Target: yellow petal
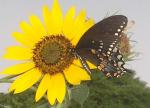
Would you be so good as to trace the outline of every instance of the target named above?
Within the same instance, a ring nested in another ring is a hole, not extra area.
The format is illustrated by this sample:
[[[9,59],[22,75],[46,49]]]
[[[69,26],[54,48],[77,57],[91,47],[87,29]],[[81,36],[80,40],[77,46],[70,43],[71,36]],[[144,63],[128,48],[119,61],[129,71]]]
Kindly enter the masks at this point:
[[[13,32],[12,35],[16,40],[22,44],[22,45],[27,46],[31,48],[34,46],[34,42],[33,44],[31,40],[30,42],[30,37],[33,37],[31,36],[28,38],[29,37],[21,33],[17,32]]]
[[[27,62],[25,63],[17,64],[9,67],[2,71],[1,74],[8,74],[12,75],[19,74],[23,73],[35,67],[34,63],[32,62]]]
[[[52,105],[54,105],[54,104],[56,100],[57,99],[59,103],[63,103],[62,102],[64,99],[66,91],[66,86],[64,78],[62,74],[61,73],[57,73],[59,74],[52,75],[50,81],[48,82],[48,86],[49,86],[47,94],[48,96],[49,103]]]
[[[78,16],[77,16],[74,22],[73,27],[72,34],[73,32],[72,36],[73,34],[73,38],[72,42],[75,46],[80,38],[81,38],[82,30],[84,28],[84,24],[86,20],[86,13],[83,9],[82,12],[81,10]]]
[[[79,83],[83,80],[90,80],[91,79],[87,72],[83,69],[73,64],[74,65],[72,65],[67,69],[64,71],[65,76],[67,80],[70,84],[76,85],[81,84]]]
[[[78,75],[75,74],[70,71],[71,69],[67,70],[64,71],[64,72],[66,80],[71,84],[74,85],[79,85],[81,82],[80,77],[79,79]]]
[[[73,37],[72,33],[73,27],[72,25],[74,24],[75,11],[75,7],[74,6],[70,8],[67,13],[64,19],[63,26],[63,32],[64,36],[65,36],[69,39],[71,40]]]
[[[38,17],[34,15],[33,15],[29,17],[30,21],[31,24],[34,31],[36,35],[35,39],[36,37],[38,41],[39,40],[45,36],[47,35],[46,31],[42,23]]]
[[[97,68],[94,64],[88,61],[87,62],[88,66],[89,64],[90,69],[94,69]]]
[[[24,21],[23,20],[20,24],[20,29],[21,27],[22,32],[24,35],[23,39],[24,37],[24,39],[28,39],[28,40],[32,46],[34,46],[36,42],[37,44],[38,41],[36,37],[38,36],[35,34],[35,32],[31,26],[27,23]]]
[[[53,28],[53,34],[61,34],[62,32],[63,16],[62,13],[60,6],[58,2],[58,0],[54,0],[54,3],[53,3],[51,15],[53,23],[52,21],[53,26],[52,24]]]
[[[62,74],[58,74],[57,79],[57,85],[56,85],[58,89],[59,87],[57,95],[57,99],[60,104],[62,103],[65,97],[66,91],[66,85],[64,77]]]
[[[58,78],[57,80],[57,73],[56,75],[52,75],[49,82],[48,87],[47,96],[48,100],[51,105],[55,105],[54,104],[56,100],[58,91],[58,88],[56,88],[57,86],[56,87],[57,83]]]
[[[77,37],[81,37],[79,38],[75,38],[76,43],[78,43],[78,42],[82,36],[83,36],[86,31],[88,31],[88,29],[92,27],[94,24],[94,20],[92,19],[88,19],[83,25],[81,29],[80,30],[79,34],[77,34]]]
[[[89,19],[85,22],[83,30],[81,35],[83,35],[87,30],[93,26],[95,22],[94,21],[93,19]]]
[[[75,59],[77,60],[74,60],[73,64],[79,67],[83,67],[80,61],[81,60]]]
[[[43,14],[44,24],[46,28],[46,32],[47,31],[49,35],[52,35],[53,31],[52,30],[53,25],[52,22],[53,24],[51,14],[49,9],[48,6],[43,6]]]
[[[20,23],[20,27],[23,33],[30,34],[32,34],[30,36],[30,38],[33,33],[33,30],[31,26],[28,24],[26,23],[28,22],[23,21]]]
[[[41,82],[40,83],[40,84],[37,90],[35,98],[36,102],[40,100],[41,98],[46,92],[47,91],[50,79],[50,75],[49,74],[45,74]]]
[[[28,60],[32,58],[32,50],[31,49],[20,46],[10,46],[12,47],[8,47],[6,51],[7,51],[5,55],[4,53],[4,58],[14,60]]]
[[[32,84],[34,84],[41,78],[42,74],[43,73],[39,72],[39,70],[34,68],[35,69],[30,70],[27,72],[19,76],[12,84],[9,90],[10,93],[11,91],[16,90],[14,92],[15,94],[18,93],[22,92],[26,90],[32,86],[34,85]]]
[[[92,27],[94,24],[94,20],[92,19],[90,19],[82,23],[80,23],[80,27],[79,25],[78,30],[77,28],[75,33],[77,34],[74,34],[74,37],[72,41],[73,44],[76,45],[80,39],[84,34],[87,30],[88,32],[88,29]]]

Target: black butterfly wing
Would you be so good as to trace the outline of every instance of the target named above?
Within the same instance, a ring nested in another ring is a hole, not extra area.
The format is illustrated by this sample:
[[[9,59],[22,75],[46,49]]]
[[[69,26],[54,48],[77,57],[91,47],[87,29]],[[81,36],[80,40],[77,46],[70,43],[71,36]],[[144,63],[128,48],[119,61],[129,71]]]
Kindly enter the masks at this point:
[[[121,15],[114,15],[116,16],[111,16],[107,18],[104,19],[96,24],[87,31],[82,37],[78,43],[76,47],[76,49],[78,53],[81,57],[83,57],[87,60],[91,62],[97,66],[103,65],[103,67],[104,69],[101,68],[101,69],[106,75],[111,72],[109,72],[107,68],[108,66],[113,67],[115,67],[114,64],[117,66],[118,66],[117,59],[112,56],[112,55],[119,54],[117,51],[113,51],[116,46],[118,45],[119,37],[120,37],[122,32],[126,26],[127,24],[127,19],[125,16]],[[116,68],[120,70],[115,70],[119,73],[115,74],[116,77],[120,72],[119,72],[123,66],[122,67],[118,67]],[[114,73],[116,73],[117,72],[112,72],[111,77],[113,75],[114,77]],[[121,61],[119,62],[123,62],[123,63],[125,62]],[[110,70],[112,70],[111,68]]]
[[[110,44],[115,42],[118,41],[120,35],[124,28],[126,27],[127,23],[127,18],[125,16],[121,15],[114,15],[116,16],[111,16],[107,18],[104,19],[96,24],[87,31],[81,38],[76,47],[77,49],[90,48],[92,43],[92,42],[97,41],[102,41],[104,45],[105,44],[103,49],[108,49],[110,46]]]

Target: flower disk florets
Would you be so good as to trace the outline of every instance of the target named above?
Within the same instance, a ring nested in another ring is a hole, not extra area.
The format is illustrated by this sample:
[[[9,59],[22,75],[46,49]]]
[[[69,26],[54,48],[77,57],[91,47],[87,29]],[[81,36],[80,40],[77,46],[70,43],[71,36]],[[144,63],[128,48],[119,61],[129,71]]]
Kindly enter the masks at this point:
[[[61,35],[53,35],[51,36],[45,36],[42,40],[38,42],[33,50],[34,55],[33,56],[33,60],[35,63],[37,68],[39,68],[43,73],[47,73],[54,74],[61,72],[71,64],[72,64],[74,57],[69,50],[73,48],[73,46],[70,41],[63,36]]]

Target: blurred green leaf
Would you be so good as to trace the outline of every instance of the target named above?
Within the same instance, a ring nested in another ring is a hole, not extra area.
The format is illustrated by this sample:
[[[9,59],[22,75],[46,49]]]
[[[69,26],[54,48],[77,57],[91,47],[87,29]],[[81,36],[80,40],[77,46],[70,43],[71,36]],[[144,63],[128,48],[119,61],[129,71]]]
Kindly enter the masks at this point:
[[[81,107],[87,98],[89,94],[89,88],[86,84],[82,84],[78,86],[77,86],[71,90],[71,95],[72,99],[79,103],[80,103]]]
[[[58,104],[54,106],[50,107],[53,108],[65,108],[63,102],[62,104]]]
[[[146,83],[140,80],[138,79],[140,78],[135,78],[135,72],[131,70],[128,70],[127,74],[126,74],[120,78],[116,78],[108,79],[104,77],[101,77],[104,75],[98,75],[103,73],[98,73],[96,69],[93,75],[92,73],[93,77],[93,81],[92,79],[89,83],[88,81],[88,86],[90,90],[90,91],[89,95],[87,99],[84,103],[82,108],[149,108],[150,104],[150,88],[146,86]],[[72,100],[71,104],[70,104],[69,108],[80,108],[80,105],[76,102]],[[97,75],[98,77],[95,76]]]
[[[36,107],[37,108],[50,108],[48,103],[43,103],[45,104],[42,104]]]

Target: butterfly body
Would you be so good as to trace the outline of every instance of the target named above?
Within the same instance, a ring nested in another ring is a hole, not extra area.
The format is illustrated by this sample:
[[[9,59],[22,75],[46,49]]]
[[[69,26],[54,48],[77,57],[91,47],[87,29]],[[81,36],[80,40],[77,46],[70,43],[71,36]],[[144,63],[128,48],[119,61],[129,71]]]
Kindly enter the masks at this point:
[[[90,69],[86,62],[87,61],[91,62],[92,63],[97,66],[97,68],[101,71],[108,77],[118,77],[125,73],[125,68],[123,67],[124,63],[123,58],[120,52],[118,47],[119,39],[122,33],[122,32],[127,25],[127,21],[128,22],[126,17],[122,15],[114,15],[116,16],[111,16],[107,18],[106,18],[101,21],[97,23],[92,27],[82,36],[75,49],[76,53],[76,54],[80,60],[83,66],[86,71],[90,72]]]

